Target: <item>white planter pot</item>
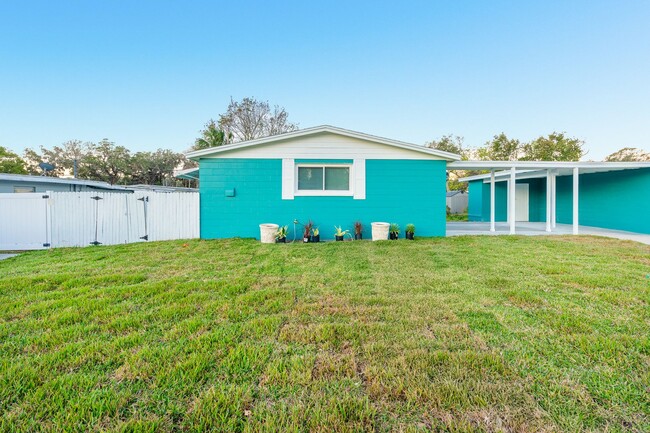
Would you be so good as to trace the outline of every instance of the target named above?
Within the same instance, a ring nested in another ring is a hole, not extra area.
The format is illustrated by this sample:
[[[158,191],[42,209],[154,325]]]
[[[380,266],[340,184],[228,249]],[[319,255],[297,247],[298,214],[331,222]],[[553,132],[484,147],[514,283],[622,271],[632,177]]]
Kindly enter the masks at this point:
[[[260,230],[260,237],[261,243],[275,243],[275,236],[280,225],[271,223],[259,224]]]
[[[372,232],[372,241],[387,240],[388,238],[390,224],[383,222],[371,222]]]

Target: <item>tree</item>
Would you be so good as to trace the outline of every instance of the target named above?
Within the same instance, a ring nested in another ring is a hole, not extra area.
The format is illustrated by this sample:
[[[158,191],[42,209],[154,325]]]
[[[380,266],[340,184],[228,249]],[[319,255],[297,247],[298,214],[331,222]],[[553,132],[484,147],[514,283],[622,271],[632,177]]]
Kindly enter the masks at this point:
[[[298,129],[298,125],[288,121],[288,114],[283,107],[275,106],[272,109],[267,101],[258,101],[254,98],[248,97],[239,102],[231,100],[226,112],[220,115],[218,124],[220,128],[224,133],[226,143],[250,140],[254,139],[293,131]]]
[[[23,174],[28,174],[25,161],[16,154],[4,147],[0,146],[0,173]]]
[[[605,158],[605,161],[612,162],[639,162],[650,161],[650,153],[638,148],[625,147],[611,154]]]
[[[92,143],[86,143],[86,152],[79,167],[79,177],[107,182],[111,184],[125,183],[132,176],[131,159],[131,155],[129,150],[122,146],[117,146],[106,138],[96,144]]]
[[[154,152],[138,152],[133,155],[130,162],[130,167],[131,171],[129,183],[134,184],[165,185],[172,185],[176,183],[173,177],[173,170],[183,163],[184,155],[168,150],[159,149]]]
[[[425,144],[427,147],[435,149],[460,155],[462,160],[468,160],[471,154],[469,150],[464,148],[464,138],[450,134],[441,137],[440,139],[431,141]],[[459,182],[458,179],[466,176],[467,171],[461,170],[451,170],[447,172],[447,191],[457,190],[466,191],[468,187],[468,184],[464,182]]]
[[[522,151],[523,155],[519,160],[528,161],[577,161],[587,153],[583,149],[584,142],[576,138],[565,137],[565,133],[554,132],[545,137],[540,137],[522,146]]]
[[[225,132],[221,129],[213,119],[210,119],[205,125],[204,129],[201,131],[201,136],[195,140],[195,143],[191,150],[199,150],[214,147],[220,146],[226,143],[226,139]]]
[[[432,140],[431,142],[425,143],[427,147],[460,155],[462,159],[468,159],[468,155],[466,150],[463,146],[464,142],[464,138],[459,136],[454,136],[450,134],[443,136],[438,140]]]
[[[84,157],[88,143],[83,143],[79,140],[70,140],[59,146],[54,146],[51,150],[41,146],[40,153],[32,149],[26,149],[24,154],[28,167],[30,173],[35,174],[41,174],[42,171],[37,164],[43,162],[49,163],[55,166],[54,170],[47,175],[60,176],[68,174],[72,174],[75,158],[79,163]]]
[[[510,139],[503,133],[494,136],[492,140],[485,143],[484,147],[477,149],[477,153],[478,159],[493,161],[516,161],[519,156],[521,144],[519,140],[515,139]]]
[[[167,150],[159,149],[153,152],[138,152],[133,154],[123,146],[118,146],[106,138],[97,143],[87,142],[83,143],[78,140],[71,140],[60,146],[56,146],[51,149],[41,148],[40,154],[32,149],[26,149],[25,154],[33,173],[39,173],[38,163],[45,161],[54,164],[56,168],[51,175],[56,176],[72,175],[75,158],[77,160],[78,177],[83,179],[103,181],[113,184],[130,184],[137,183],[157,185],[173,185],[177,183],[173,176],[174,170],[180,167],[185,168],[192,164],[182,154]]]

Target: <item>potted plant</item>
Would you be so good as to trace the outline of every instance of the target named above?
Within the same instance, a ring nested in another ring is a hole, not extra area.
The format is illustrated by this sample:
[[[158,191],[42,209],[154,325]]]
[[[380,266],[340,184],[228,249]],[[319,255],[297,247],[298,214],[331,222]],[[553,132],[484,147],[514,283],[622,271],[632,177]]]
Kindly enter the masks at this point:
[[[311,232],[313,227],[313,223],[310,219],[304,226],[303,237],[303,242],[306,243],[310,242]]]
[[[284,225],[286,226],[281,227],[276,231],[275,238],[275,242],[278,243],[286,243],[286,237],[288,229],[288,226]]]
[[[415,226],[414,224],[407,224],[405,228],[405,233],[406,239],[410,240],[414,240]]]
[[[311,242],[319,242],[320,240],[319,230],[316,226],[316,228],[313,228],[312,231]]]
[[[389,229],[389,238],[392,240],[397,240],[399,235],[400,229],[399,225],[395,223],[391,223]]]
[[[354,238],[356,240],[362,240],[362,231],[363,227],[361,222],[360,221],[356,221],[354,224],[354,229],[355,233]]]
[[[348,230],[342,230],[341,226],[337,227],[335,225],[335,240],[338,241],[343,241],[346,234],[350,234]]]

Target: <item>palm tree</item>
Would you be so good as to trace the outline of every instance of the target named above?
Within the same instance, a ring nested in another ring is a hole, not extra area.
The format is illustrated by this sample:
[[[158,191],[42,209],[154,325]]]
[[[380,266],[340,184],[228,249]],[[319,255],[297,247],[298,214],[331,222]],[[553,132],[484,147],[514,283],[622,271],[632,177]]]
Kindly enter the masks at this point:
[[[225,132],[221,130],[215,121],[211,119],[210,121],[205,124],[205,129],[201,131],[201,137],[197,138],[193,147],[193,150],[199,150],[214,147],[220,146],[225,144]]]

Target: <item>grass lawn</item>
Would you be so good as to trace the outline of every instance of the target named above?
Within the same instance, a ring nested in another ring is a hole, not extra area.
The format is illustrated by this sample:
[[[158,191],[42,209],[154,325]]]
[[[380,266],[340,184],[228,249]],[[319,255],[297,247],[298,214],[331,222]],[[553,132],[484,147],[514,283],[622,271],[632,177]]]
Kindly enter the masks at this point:
[[[463,237],[375,243],[369,242],[279,245],[263,245],[251,240],[168,242],[32,252],[0,262],[0,431],[8,431],[422,431],[650,431],[650,246],[610,239],[583,237]]]

